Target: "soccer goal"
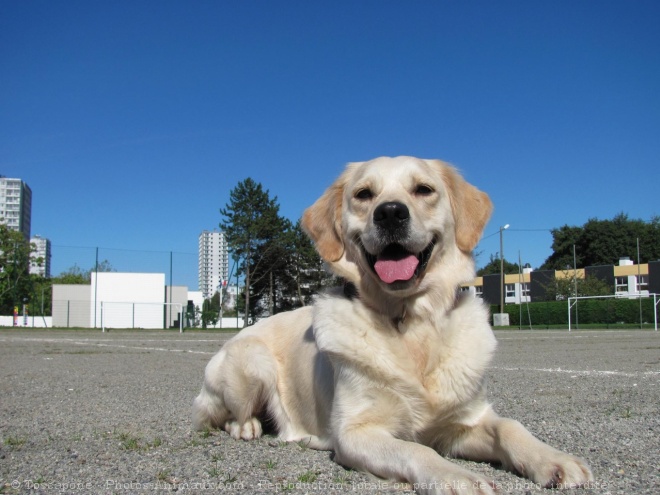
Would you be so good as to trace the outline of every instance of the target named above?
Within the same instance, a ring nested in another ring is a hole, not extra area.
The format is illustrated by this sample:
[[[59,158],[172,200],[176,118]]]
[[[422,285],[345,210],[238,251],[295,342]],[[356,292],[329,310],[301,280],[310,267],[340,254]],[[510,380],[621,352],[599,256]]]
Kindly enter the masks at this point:
[[[183,334],[183,305],[179,303],[141,302],[130,302],[100,301],[100,313],[102,332],[106,332],[108,328],[160,329],[169,327],[171,322],[175,321],[174,316],[178,315],[179,332]]]
[[[571,331],[572,327],[572,320],[571,311],[574,306],[577,306],[578,300],[599,299],[630,299],[653,298],[654,318],[654,330],[658,332],[658,320],[657,313],[659,299],[658,298],[659,294],[653,293],[631,294],[627,293],[624,295],[588,296],[568,297],[568,331]],[[576,315],[578,314],[576,310]]]

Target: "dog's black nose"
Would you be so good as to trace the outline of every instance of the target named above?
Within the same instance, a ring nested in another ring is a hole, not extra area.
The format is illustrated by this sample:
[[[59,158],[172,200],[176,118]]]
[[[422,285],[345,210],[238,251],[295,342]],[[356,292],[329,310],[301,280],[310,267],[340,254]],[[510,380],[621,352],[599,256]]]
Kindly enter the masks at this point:
[[[407,206],[399,202],[387,202],[378,206],[374,212],[373,217],[374,223],[383,229],[392,230],[400,227],[407,222],[410,217],[410,214]]]

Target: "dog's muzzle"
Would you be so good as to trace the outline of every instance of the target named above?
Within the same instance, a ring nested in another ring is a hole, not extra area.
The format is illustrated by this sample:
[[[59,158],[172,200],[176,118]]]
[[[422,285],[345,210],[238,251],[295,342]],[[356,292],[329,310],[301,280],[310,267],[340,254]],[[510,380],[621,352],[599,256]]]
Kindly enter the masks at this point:
[[[373,254],[363,249],[366,260],[371,268],[381,281],[394,289],[402,289],[410,286],[423,272],[430,258],[435,243],[434,239],[422,252],[413,252],[406,247],[406,241],[409,237],[410,219],[410,212],[405,204],[398,202],[387,202],[378,206],[374,212],[373,217],[374,223],[378,229],[384,247],[379,253]]]
[[[423,273],[431,256],[435,243],[434,239],[421,253],[414,253],[407,250],[404,246],[395,243],[387,246],[383,251],[376,255],[364,251],[365,257],[369,265],[381,281],[389,285],[395,289],[402,289],[407,287]]]

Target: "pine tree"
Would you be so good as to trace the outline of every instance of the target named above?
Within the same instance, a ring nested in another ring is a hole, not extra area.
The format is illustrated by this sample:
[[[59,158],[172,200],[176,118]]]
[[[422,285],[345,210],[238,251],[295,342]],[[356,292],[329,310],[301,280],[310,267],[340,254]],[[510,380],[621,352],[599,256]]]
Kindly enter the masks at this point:
[[[255,282],[257,286],[269,272],[269,268],[272,264],[272,256],[274,247],[273,240],[279,235],[282,228],[282,221],[279,215],[279,207],[276,197],[271,200],[268,190],[264,190],[261,184],[257,183],[252,178],[248,178],[238,184],[230,193],[230,202],[219,211],[225,218],[220,224],[235,259],[239,262],[238,274],[245,276],[245,306],[244,325],[247,326],[249,317],[252,313],[251,296]]]

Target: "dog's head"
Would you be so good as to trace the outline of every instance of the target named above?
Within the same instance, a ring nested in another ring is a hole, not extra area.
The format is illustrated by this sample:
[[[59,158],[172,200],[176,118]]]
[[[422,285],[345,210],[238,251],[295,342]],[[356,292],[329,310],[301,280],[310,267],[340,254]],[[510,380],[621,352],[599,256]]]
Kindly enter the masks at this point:
[[[303,226],[315,243],[320,254],[336,273],[356,283],[370,283],[391,294],[409,295],[423,288],[423,282],[430,272],[442,269],[442,264],[451,268],[450,260],[471,255],[491,214],[492,205],[487,195],[466,182],[454,168],[440,161],[403,157],[392,158],[382,157],[366,162],[349,164],[345,171],[314,205],[307,209],[303,217]]]

